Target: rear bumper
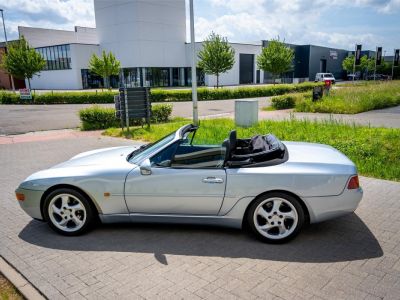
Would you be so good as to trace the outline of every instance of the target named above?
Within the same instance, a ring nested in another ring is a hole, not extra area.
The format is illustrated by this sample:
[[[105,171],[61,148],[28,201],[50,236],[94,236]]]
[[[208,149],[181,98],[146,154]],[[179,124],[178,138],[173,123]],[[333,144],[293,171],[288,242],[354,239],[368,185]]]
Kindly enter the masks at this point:
[[[310,222],[313,223],[321,222],[327,220],[341,216],[354,212],[357,208],[362,198],[363,194],[363,190],[361,188],[357,189],[351,190],[346,189],[343,193],[337,196],[315,197],[308,197],[302,199],[305,201],[310,213]]]
[[[18,201],[18,202],[23,210],[30,216],[35,219],[42,220],[43,220],[43,218],[40,207],[42,195],[43,195],[44,191],[28,190],[29,189],[18,188],[15,192],[21,193],[25,195],[25,200],[23,201]]]

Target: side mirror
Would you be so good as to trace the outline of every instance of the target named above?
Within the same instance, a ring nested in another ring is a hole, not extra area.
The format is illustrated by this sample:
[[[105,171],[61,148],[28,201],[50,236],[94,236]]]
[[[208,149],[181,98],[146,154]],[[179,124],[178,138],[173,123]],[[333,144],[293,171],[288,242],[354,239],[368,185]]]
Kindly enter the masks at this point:
[[[140,171],[141,175],[151,175],[152,173],[151,168],[151,164],[149,159],[144,160],[140,166]]]

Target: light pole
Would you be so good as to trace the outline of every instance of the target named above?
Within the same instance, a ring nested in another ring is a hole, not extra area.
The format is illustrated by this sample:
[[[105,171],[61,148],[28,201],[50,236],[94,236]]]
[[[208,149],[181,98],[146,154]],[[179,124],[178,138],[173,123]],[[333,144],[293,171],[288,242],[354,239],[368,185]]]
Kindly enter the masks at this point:
[[[5,24],[3,12],[3,9],[0,9],[2,17],[3,29],[4,29],[5,45],[6,43],[5,53],[7,53],[8,47],[8,42],[7,37]],[[13,76],[10,74],[12,89],[15,93],[15,88]]]
[[[190,35],[191,39],[192,55],[191,73],[192,83],[192,91],[193,113],[193,121],[194,125],[198,126],[198,108],[197,89],[197,85],[196,64],[196,55],[195,40],[194,19],[194,13],[193,0],[190,0]]]

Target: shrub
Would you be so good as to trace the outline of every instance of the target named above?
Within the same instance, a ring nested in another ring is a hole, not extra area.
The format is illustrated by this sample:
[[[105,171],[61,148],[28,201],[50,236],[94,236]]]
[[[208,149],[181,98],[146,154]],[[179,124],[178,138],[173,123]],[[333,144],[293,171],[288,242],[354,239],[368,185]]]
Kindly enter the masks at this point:
[[[272,98],[271,101],[271,103],[272,107],[278,110],[282,109],[286,109],[293,108],[295,105],[295,96],[290,94],[286,95],[278,96]]]
[[[83,109],[79,111],[79,116],[82,123],[81,130],[95,130],[102,129],[119,126],[119,120],[115,116],[115,108],[106,108],[95,105],[91,107]]]
[[[151,122],[154,123],[164,123],[169,121],[170,115],[171,117],[173,107],[172,104],[158,104],[156,105],[152,105],[152,111]]]
[[[79,111],[79,116],[82,123],[81,129],[86,131],[89,130],[97,130],[120,126],[120,120],[115,117],[115,108],[106,108],[96,105]],[[161,123],[168,122],[172,111],[172,104],[158,104],[152,106],[152,112],[151,123]],[[143,120],[134,119],[129,121],[131,125],[141,125],[143,122]]]

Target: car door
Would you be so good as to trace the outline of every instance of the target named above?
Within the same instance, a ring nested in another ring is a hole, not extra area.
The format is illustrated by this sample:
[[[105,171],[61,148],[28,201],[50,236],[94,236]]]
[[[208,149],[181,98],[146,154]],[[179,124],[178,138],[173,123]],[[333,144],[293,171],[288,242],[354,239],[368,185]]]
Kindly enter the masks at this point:
[[[217,215],[221,206],[224,197],[226,181],[226,174],[223,164],[226,148],[210,146],[193,146],[186,143],[177,142],[150,158],[151,174],[143,175],[139,168],[133,169],[127,177],[125,187],[125,198],[130,213],[157,214],[207,215]]]

